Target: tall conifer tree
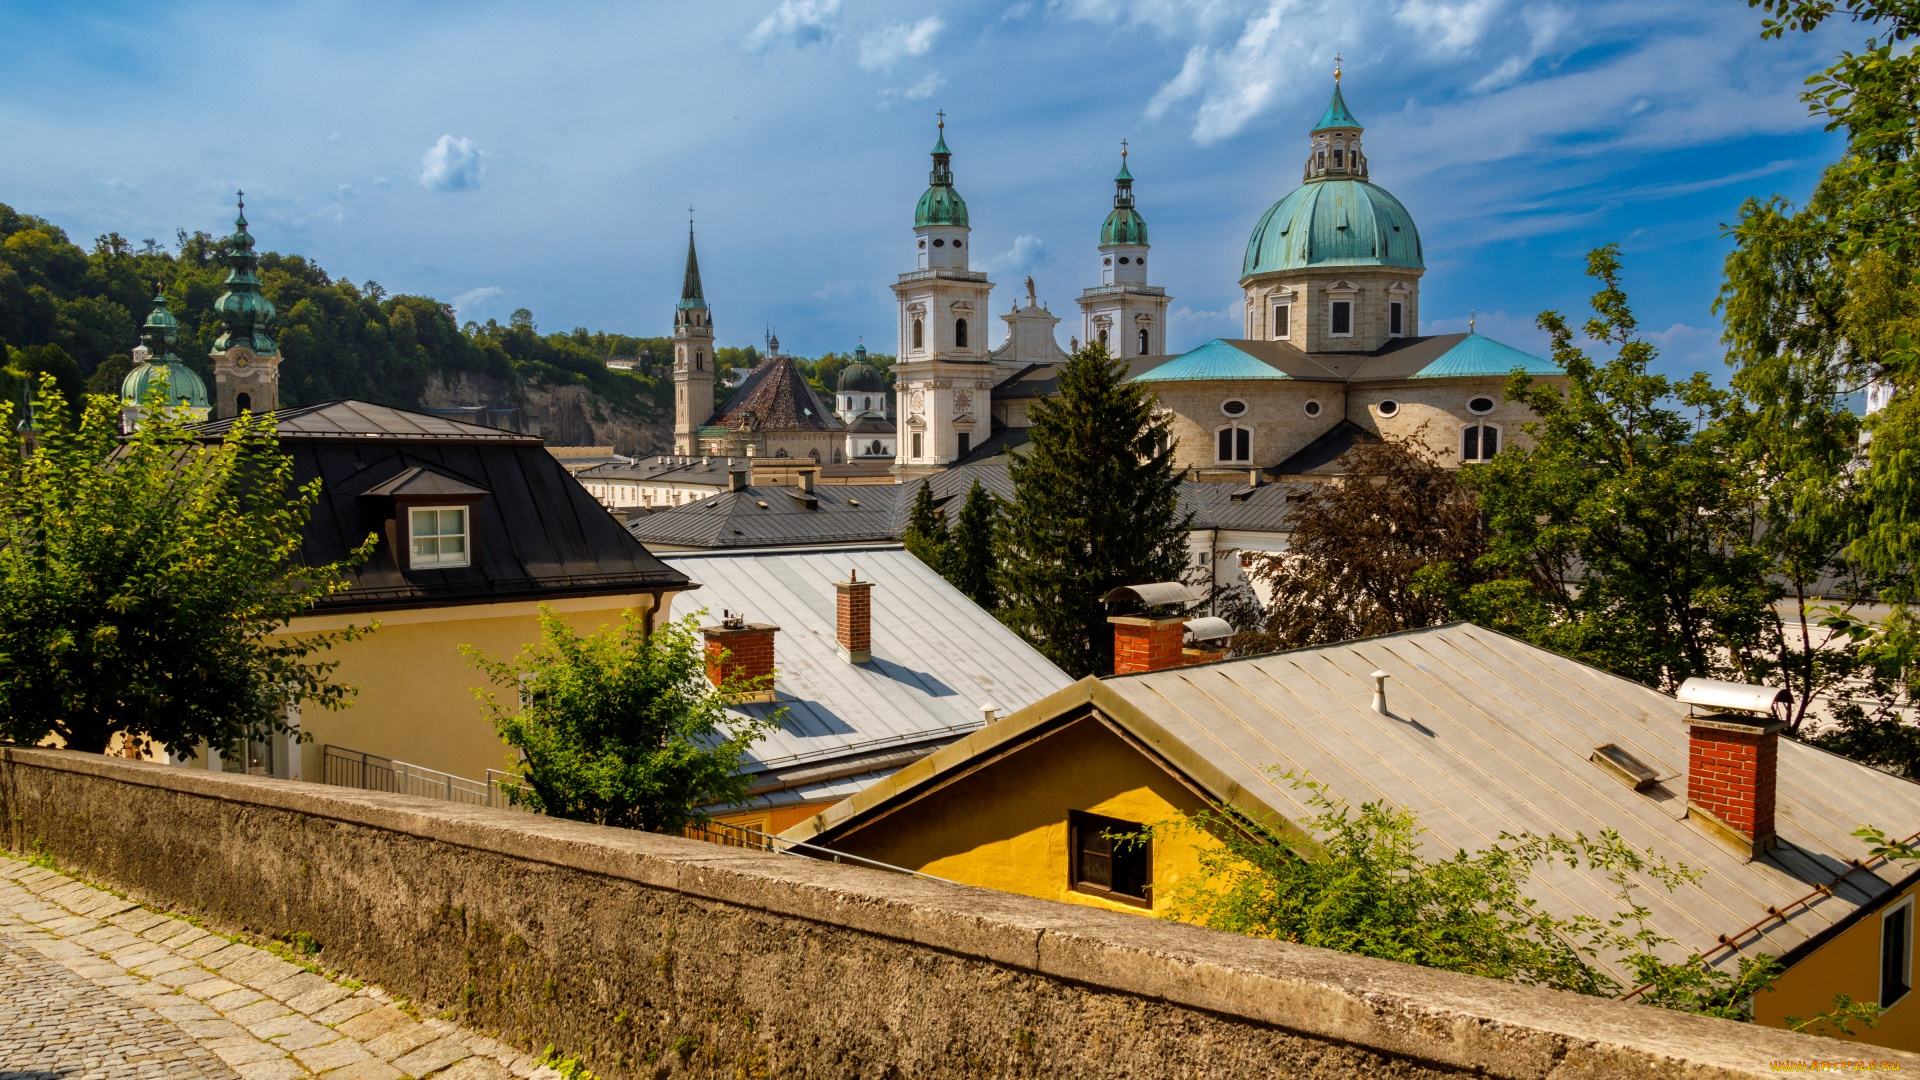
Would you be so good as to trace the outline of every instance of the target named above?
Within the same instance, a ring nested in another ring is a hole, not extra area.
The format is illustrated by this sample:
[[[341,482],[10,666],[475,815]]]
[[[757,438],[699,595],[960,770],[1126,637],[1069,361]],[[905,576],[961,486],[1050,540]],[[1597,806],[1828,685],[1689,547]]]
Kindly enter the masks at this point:
[[[1153,399],[1146,387],[1127,381],[1125,364],[1092,343],[1069,358],[1059,369],[1058,395],[1034,403],[1030,447],[1009,462],[1014,494],[996,538],[996,584],[1003,604],[1002,619],[1073,676],[1111,672],[1113,644],[1102,598],[1117,586],[1179,579],[1186,564],[1186,538],[1192,515],[1181,513],[1169,421],[1155,415]]]
[[[983,608],[992,611],[999,605],[993,578],[995,557],[993,547],[995,530],[1000,511],[995,498],[975,479],[963,504],[951,535],[948,558],[947,578],[954,586]]]
[[[948,561],[948,529],[935,507],[929,484],[923,481],[916,492],[903,538],[904,546],[935,571],[945,575]]]

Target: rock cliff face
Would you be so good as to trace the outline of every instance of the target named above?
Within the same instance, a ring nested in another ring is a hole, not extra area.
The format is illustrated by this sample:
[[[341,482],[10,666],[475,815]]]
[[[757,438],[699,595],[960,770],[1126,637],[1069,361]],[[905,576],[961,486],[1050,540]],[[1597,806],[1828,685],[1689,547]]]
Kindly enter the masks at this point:
[[[616,410],[614,405],[585,386],[503,381],[492,377],[467,373],[454,373],[431,376],[421,404],[431,407],[481,407],[519,410],[520,429],[542,437],[555,446],[613,446],[617,453],[640,456],[665,452],[672,447],[670,415],[634,415]]]

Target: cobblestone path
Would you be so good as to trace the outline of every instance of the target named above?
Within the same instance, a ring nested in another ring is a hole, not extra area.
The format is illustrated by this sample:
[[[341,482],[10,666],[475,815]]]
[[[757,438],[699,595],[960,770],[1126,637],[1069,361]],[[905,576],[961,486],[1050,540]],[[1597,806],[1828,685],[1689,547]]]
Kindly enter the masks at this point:
[[[316,1076],[331,1080],[390,1080],[430,1076],[437,1080],[558,1080],[558,1074],[508,1046],[437,1019],[418,1020],[382,990],[336,983],[271,953],[156,912],[53,871],[0,855],[0,1080],[288,1080]]]

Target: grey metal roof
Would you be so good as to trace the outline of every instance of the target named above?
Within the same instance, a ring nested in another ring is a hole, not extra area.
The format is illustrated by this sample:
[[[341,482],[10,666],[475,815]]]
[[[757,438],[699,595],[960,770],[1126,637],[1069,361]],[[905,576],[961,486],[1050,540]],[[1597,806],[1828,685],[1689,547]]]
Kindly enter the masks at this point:
[[[1298,451],[1270,469],[1273,474],[1281,476],[1320,475],[1337,475],[1340,471],[1337,464],[1339,459],[1358,444],[1364,442],[1379,442],[1379,436],[1342,417],[1339,422]]]
[[[1654,926],[1691,949],[1706,951],[1760,919],[1766,926],[1739,939],[1742,954],[1784,954],[1841,919],[1905,875],[1896,865],[1856,871],[1805,906],[1788,907],[1869,854],[1852,831],[1870,824],[1902,837],[1920,829],[1920,785],[1785,739],[1778,763],[1777,850],[1751,863],[1686,819],[1687,707],[1664,694],[1491,631],[1459,624],[1335,645],[1107,680],[1105,685],[1260,802],[1289,819],[1310,814],[1302,795],[1276,773],[1305,771],[1351,805],[1377,799],[1417,812],[1434,855],[1498,844],[1502,832],[1593,836],[1611,827],[1629,843],[1705,872],[1701,884],[1666,893],[1650,883],[1635,893],[1654,913]],[[1536,873],[1536,894],[1557,913],[1610,916],[1621,908],[1603,876],[1554,866]],[[1614,742],[1658,771],[1661,783],[1638,792],[1588,761],[1596,746]],[[1371,671],[1388,671],[1387,700],[1394,719],[1371,711]],[[1788,919],[1768,919],[1769,905],[1788,910]],[[1711,961],[1731,965],[1734,955],[1723,950]]]
[[[903,748],[933,749],[983,726],[981,703],[991,701],[1005,715],[1073,683],[1065,673],[903,548],[881,549],[777,553],[703,553],[667,556],[664,561],[702,586],[697,594],[676,595],[670,612],[675,619],[700,609],[742,611],[750,621],[779,625],[775,643],[777,702],[741,706],[737,711],[759,715],[785,707],[782,729],[750,749],[748,771],[765,775],[754,786],[764,792],[780,788],[783,774],[796,784],[821,783],[822,765],[881,759],[874,766],[896,765]],[[845,580],[851,569],[872,583],[872,662],[853,665],[837,655],[835,582]]]
[[[634,460],[601,464],[577,471],[575,475],[584,480],[625,480],[721,487],[727,486],[729,472],[745,470],[751,464],[747,458],[715,457],[650,456]]]
[[[756,548],[898,540],[895,506],[904,488],[898,485],[819,485],[809,494],[794,486],[768,485],[723,492],[686,505],[652,513],[628,523],[628,532],[644,544],[705,548]]]
[[[390,439],[408,441],[434,440],[542,444],[539,437],[356,400],[346,399],[273,412],[277,434],[283,439]],[[233,425],[236,418],[224,418],[195,426],[196,434],[207,437],[223,436]]]

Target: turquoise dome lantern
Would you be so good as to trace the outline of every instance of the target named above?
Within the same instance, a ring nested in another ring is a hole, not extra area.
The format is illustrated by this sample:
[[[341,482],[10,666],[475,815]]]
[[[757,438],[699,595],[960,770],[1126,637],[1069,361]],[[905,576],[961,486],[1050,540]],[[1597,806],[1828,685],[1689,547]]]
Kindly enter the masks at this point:
[[[204,411],[210,407],[207,389],[201,377],[179,359],[172,351],[178,337],[178,324],[168,307],[164,294],[156,290],[155,307],[143,325],[140,336],[147,353],[122,381],[121,394],[123,406],[143,407],[154,392],[161,391],[169,405]]]
[[[916,207],[915,228],[935,226],[969,227],[968,212],[963,199],[953,187],[953,177],[950,163],[951,153],[944,141],[944,116],[939,123],[939,139],[932,151],[933,167],[930,176],[930,186],[921,197]]]
[[[1133,180],[1127,165],[1127,153],[1123,142],[1122,163],[1119,173],[1115,176],[1116,190],[1113,209],[1102,224],[1100,247],[1122,245],[1148,246],[1147,227],[1143,217],[1136,211],[1132,188]]]
[[[266,324],[275,316],[275,307],[263,296],[257,275],[258,257],[254,252],[254,240],[248,232],[241,200],[234,234],[227,239],[227,252],[224,257],[229,267],[225,291],[216,301],[214,308],[224,330],[214,343],[214,352],[222,353],[235,346],[247,348],[258,356],[268,357],[276,355],[276,345],[265,333]]]
[[[1302,185],[1274,204],[1260,219],[1251,234],[1243,262],[1243,277],[1312,267],[1373,266],[1424,269],[1423,250],[1412,216],[1393,194],[1367,180],[1367,161],[1360,147],[1361,126],[1344,101],[1337,75],[1333,98],[1311,133],[1313,142]]]

